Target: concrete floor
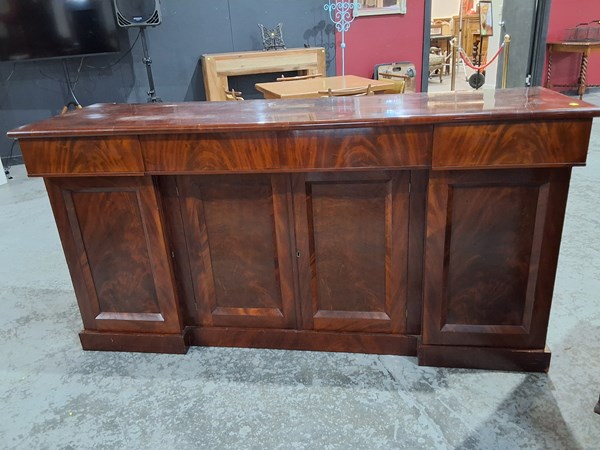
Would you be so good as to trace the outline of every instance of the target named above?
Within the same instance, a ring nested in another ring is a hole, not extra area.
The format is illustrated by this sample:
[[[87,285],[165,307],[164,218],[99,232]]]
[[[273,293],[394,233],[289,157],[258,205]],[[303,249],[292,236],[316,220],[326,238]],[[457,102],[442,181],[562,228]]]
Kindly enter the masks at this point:
[[[597,449],[600,445],[600,417],[592,412],[600,390],[600,122],[594,129],[588,167],[574,169],[548,339],[553,356],[549,375],[417,367],[415,358],[406,357],[218,348],[193,348],[184,356],[82,352],[77,334],[82,324],[42,180],[27,178],[22,165],[12,168],[13,180],[0,188],[0,281],[0,448],[56,448],[73,449],[96,448],[169,449],[174,448],[247,449],[277,448],[376,449],[438,449],[455,448],[478,449]],[[600,94],[586,98],[600,104]]]

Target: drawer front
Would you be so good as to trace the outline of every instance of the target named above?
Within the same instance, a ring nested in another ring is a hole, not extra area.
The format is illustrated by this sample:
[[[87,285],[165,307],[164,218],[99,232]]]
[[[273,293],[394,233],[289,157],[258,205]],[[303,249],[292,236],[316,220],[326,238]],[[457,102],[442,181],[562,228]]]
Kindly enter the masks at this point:
[[[393,127],[338,129],[295,131],[290,133],[283,147],[282,160],[286,169],[298,170],[307,169],[333,169],[350,168],[354,169],[427,167],[430,163],[432,143],[432,126],[417,126],[415,127]]]
[[[215,173],[238,172],[253,172],[276,169],[279,167],[278,140],[276,133],[215,133],[193,135],[188,134],[169,136],[142,136],[141,140],[146,168],[149,173]]]
[[[144,174],[144,166],[139,143],[137,137],[116,137],[112,138],[99,137],[82,138],[36,139],[19,141],[29,176],[76,175]]]
[[[591,128],[591,120],[581,120],[577,121],[550,121],[513,124],[509,123],[472,125],[439,125],[435,127],[432,164],[432,169],[456,169],[490,167],[545,167],[581,165],[585,164]]]

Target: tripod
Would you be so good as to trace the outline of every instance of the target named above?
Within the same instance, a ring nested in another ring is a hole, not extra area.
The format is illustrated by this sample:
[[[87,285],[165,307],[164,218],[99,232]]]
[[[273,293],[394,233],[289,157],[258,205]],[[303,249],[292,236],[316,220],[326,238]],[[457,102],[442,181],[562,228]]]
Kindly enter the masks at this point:
[[[155,87],[151,67],[152,61],[149,55],[146,37],[145,32],[146,26],[140,28],[140,33],[143,50],[143,62],[146,66],[147,78],[148,76],[149,89],[147,92],[148,98],[147,102],[149,103],[162,102],[162,99],[156,96]]]

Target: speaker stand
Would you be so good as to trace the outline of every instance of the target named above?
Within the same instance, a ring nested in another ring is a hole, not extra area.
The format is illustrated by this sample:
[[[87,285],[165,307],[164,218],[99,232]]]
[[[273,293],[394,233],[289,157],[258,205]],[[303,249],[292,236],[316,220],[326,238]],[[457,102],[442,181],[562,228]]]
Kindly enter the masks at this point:
[[[145,32],[146,27],[141,27],[140,32],[143,50],[143,62],[146,66],[146,68],[149,86],[148,94],[148,98],[147,102],[149,103],[162,102],[162,99],[156,96],[155,87],[151,67],[152,61],[149,55],[146,37]]]

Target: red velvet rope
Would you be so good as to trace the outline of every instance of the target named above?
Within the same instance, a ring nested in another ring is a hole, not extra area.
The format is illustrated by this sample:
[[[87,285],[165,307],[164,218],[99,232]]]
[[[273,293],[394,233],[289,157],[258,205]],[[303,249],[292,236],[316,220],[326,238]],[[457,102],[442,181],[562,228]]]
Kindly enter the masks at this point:
[[[496,60],[500,54],[503,49],[505,44],[503,43],[500,47],[495,55],[484,65],[477,67],[479,66],[474,66],[468,59],[465,54],[463,49],[461,47],[460,51],[460,55],[466,65],[470,68],[477,71],[481,71],[484,70]]]

